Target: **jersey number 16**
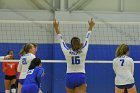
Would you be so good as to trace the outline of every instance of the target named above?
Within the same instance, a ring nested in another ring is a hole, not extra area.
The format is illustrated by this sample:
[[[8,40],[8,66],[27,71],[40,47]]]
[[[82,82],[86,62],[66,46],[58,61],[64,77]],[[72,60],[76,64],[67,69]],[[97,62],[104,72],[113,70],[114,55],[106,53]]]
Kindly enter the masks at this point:
[[[75,64],[80,64],[80,57],[78,56],[73,56],[72,58],[72,62],[73,66]]]

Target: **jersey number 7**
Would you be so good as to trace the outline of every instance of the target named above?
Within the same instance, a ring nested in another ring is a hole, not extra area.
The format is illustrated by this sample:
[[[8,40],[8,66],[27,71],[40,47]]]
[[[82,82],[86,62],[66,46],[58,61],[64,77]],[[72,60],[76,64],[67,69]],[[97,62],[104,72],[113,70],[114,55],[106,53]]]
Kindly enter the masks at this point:
[[[78,56],[73,56],[72,58],[72,62],[73,66],[75,64],[80,64],[80,57]]]
[[[122,61],[121,66],[124,66],[124,61],[125,63],[124,59],[120,59],[121,63]]]

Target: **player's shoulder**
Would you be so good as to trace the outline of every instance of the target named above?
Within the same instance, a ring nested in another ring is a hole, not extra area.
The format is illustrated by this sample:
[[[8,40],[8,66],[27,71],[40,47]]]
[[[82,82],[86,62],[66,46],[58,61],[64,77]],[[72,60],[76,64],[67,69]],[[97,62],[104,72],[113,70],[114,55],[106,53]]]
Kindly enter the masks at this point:
[[[35,58],[35,55],[31,53],[28,53],[23,56],[28,59],[32,59]]]
[[[31,53],[28,53],[29,56],[35,58],[35,55]]]
[[[35,73],[39,73],[43,76],[45,72],[44,69],[45,68],[39,67],[37,66],[35,69]]]
[[[44,71],[44,68],[42,67],[38,67],[38,66],[34,69],[39,71],[41,71],[39,70]]]
[[[113,59],[113,63],[114,62],[120,58],[118,57],[117,57]]]
[[[126,60],[127,60],[132,62],[133,60],[133,58],[132,58],[128,56],[127,55]]]

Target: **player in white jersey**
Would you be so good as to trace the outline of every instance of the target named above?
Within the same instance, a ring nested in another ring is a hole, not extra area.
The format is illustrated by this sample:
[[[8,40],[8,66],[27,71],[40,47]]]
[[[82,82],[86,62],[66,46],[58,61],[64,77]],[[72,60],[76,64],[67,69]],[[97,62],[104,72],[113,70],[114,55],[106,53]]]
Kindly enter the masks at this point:
[[[35,56],[37,49],[37,45],[33,43],[28,43],[30,44],[26,44],[21,50],[20,53],[22,56],[21,56],[18,66],[18,70],[17,68],[18,72],[20,72],[19,80],[18,87],[18,93],[21,93],[21,89],[25,79],[27,75],[28,69],[32,60],[36,57]]]
[[[84,44],[81,44],[80,39],[77,37],[73,37],[71,40],[71,48],[68,48],[62,38],[62,35],[60,34],[59,27],[59,23],[55,20],[53,24],[54,26],[54,28],[58,36],[60,42],[61,48],[65,56],[67,64],[67,68],[66,85],[66,89],[67,93],[84,93],[86,92],[86,88],[87,84],[86,86],[85,75],[85,62],[87,51],[88,51],[89,39],[91,32],[95,24],[93,20],[92,22],[92,18],[90,22],[89,20],[89,26],[85,40]]]
[[[116,57],[113,61],[113,68],[116,75],[115,80],[115,87],[116,85],[115,89],[115,93],[124,93],[124,90],[127,89],[128,93],[137,93],[135,83],[134,76],[133,78],[134,72],[134,63],[132,58],[128,57],[129,52],[129,48],[128,45],[124,44],[122,44],[117,48],[116,53]]]

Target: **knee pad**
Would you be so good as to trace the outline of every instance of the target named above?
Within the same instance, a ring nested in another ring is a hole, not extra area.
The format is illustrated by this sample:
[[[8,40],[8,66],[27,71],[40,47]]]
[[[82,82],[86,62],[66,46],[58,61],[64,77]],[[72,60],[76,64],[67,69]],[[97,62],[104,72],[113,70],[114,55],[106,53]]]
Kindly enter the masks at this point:
[[[16,84],[12,84],[11,87],[11,91],[12,93],[16,93]]]
[[[10,93],[10,90],[5,90],[5,93]]]
[[[16,84],[12,84],[11,87],[11,89],[16,89]]]

